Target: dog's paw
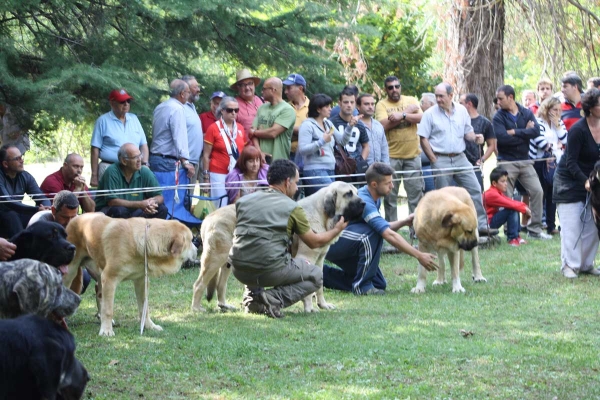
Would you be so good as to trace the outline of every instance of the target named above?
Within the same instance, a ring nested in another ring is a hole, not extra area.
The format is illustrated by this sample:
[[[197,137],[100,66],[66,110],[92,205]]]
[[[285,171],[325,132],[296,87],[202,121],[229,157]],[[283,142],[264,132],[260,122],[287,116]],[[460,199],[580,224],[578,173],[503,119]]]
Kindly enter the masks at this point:
[[[425,288],[418,286],[412,289],[411,288],[411,293],[418,294],[423,293],[425,292]]]
[[[157,325],[151,322],[152,323],[146,324],[146,326],[149,330],[150,329],[158,331],[163,331],[163,328],[159,325]]]
[[[303,310],[307,313],[318,313],[320,309],[311,307],[310,308],[306,308]]]
[[[454,286],[452,290],[453,293],[465,293],[465,289],[460,285],[456,286]]]
[[[231,305],[224,303],[219,303],[218,306],[221,312],[230,312],[237,311],[237,308]]]
[[[110,328],[101,327],[99,334],[101,336],[105,336],[110,337],[115,336],[115,334],[111,326]]]
[[[487,279],[482,276],[477,277],[473,276],[473,281],[476,282],[487,282]]]
[[[201,306],[192,306],[192,311],[196,313],[202,313],[206,312],[206,309],[200,305]]]
[[[327,310],[332,310],[336,308],[334,305],[326,302],[322,303],[318,303],[319,308]]]
[[[432,285],[436,286],[439,285],[443,285],[447,283],[446,279],[441,281],[436,279],[436,280],[433,281]]]

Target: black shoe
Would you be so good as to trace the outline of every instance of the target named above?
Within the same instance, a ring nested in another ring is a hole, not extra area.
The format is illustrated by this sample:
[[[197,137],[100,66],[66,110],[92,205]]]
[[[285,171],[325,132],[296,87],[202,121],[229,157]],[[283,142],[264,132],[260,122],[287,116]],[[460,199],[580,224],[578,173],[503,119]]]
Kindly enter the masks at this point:
[[[498,234],[499,233],[498,229],[488,228],[479,228],[479,230],[478,231],[480,236],[494,236]]]
[[[280,306],[276,305],[272,305],[269,301],[263,288],[258,288],[258,290],[252,291],[249,293],[247,293],[242,303],[245,308],[246,312],[250,313],[263,314],[269,317],[278,319],[285,317],[281,310]]]

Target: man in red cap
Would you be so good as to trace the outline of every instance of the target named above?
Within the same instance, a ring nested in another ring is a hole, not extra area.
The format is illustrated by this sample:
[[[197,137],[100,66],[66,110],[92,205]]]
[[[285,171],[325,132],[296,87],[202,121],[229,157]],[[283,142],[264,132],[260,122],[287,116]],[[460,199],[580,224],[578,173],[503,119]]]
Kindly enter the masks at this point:
[[[146,166],[148,162],[149,152],[145,134],[141,125],[136,115],[129,113],[130,108],[130,104],[133,99],[124,89],[115,89],[109,93],[109,102],[111,107],[111,111],[99,117],[95,124],[91,142],[91,166],[92,174],[90,182],[90,186],[97,186],[100,179],[108,166],[114,163],[118,163],[118,158],[117,154],[120,147],[126,143],[132,143],[138,146],[142,154],[142,165]]]

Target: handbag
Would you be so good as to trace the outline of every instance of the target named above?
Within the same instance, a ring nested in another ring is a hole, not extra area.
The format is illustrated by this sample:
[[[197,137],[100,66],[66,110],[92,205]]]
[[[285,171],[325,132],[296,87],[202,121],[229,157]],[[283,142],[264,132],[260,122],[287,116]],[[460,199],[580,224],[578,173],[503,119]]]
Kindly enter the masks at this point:
[[[204,199],[200,199],[196,204],[193,209],[193,215],[200,220],[204,220],[208,215],[216,210],[215,204],[212,200]],[[205,197],[209,197],[209,194],[207,190],[201,191],[201,195]]]
[[[357,164],[356,160],[350,157],[347,152],[343,146],[339,146],[337,142],[336,142],[333,148],[333,151],[335,159],[335,175],[349,175],[354,174],[356,170]],[[348,177],[344,178],[336,178],[339,180],[350,182],[352,181],[352,177]]]
[[[551,152],[545,151],[543,157],[547,159],[542,169],[542,176],[544,180],[547,185],[552,186],[553,184],[553,180],[556,169],[556,159]]]
[[[369,165],[366,160],[364,160],[361,156],[359,159],[355,160],[356,162],[356,169],[355,173],[358,174],[365,174],[369,166]]]

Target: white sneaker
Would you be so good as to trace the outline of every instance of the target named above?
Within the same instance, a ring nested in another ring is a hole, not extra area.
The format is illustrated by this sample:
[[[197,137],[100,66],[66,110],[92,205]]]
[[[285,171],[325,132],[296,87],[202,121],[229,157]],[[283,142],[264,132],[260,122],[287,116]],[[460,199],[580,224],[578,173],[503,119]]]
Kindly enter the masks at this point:
[[[562,273],[565,278],[572,279],[577,278],[578,276],[574,271],[574,270],[567,266],[566,266],[562,269]]]

